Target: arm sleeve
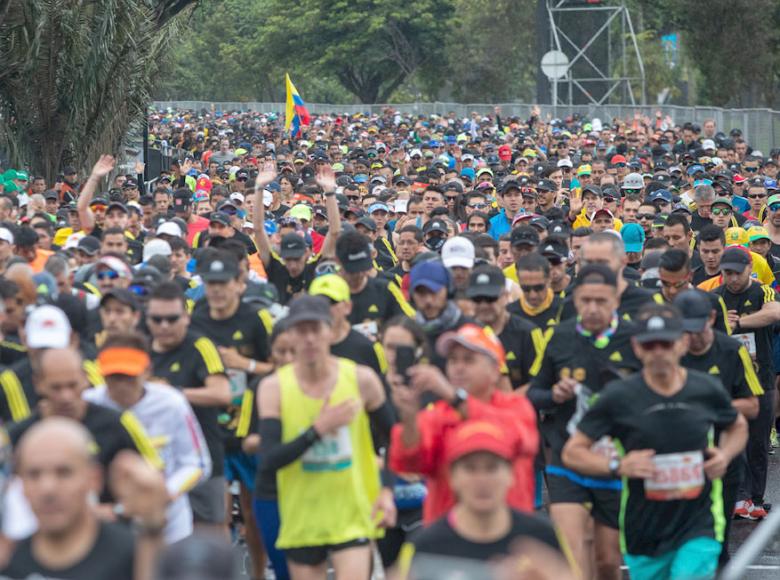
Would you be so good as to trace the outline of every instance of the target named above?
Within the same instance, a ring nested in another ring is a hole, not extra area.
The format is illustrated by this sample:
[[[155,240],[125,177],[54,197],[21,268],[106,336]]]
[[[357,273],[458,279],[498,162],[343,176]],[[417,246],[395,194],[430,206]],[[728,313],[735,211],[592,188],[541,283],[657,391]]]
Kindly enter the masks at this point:
[[[296,460],[307,451],[311,444],[306,431],[295,439],[286,443],[282,443],[282,428],[281,421],[277,418],[265,418],[260,420],[261,454],[263,458],[261,470],[268,472],[275,472]]]
[[[606,435],[610,434],[613,424],[612,418],[613,414],[612,407],[612,401],[613,397],[610,390],[605,390],[596,400],[578,424],[576,428],[591,439],[595,441]]]
[[[178,412],[175,417],[171,417],[172,449],[176,464],[174,471],[167,478],[166,487],[171,495],[176,495],[187,492],[194,487],[197,483],[210,477],[212,468],[209,452],[200,427],[189,404],[182,398],[178,407]]]
[[[388,444],[391,430],[396,421],[394,410],[390,402],[386,398],[382,405],[373,410],[367,412],[370,420],[374,437],[374,445],[376,450],[380,449]]]

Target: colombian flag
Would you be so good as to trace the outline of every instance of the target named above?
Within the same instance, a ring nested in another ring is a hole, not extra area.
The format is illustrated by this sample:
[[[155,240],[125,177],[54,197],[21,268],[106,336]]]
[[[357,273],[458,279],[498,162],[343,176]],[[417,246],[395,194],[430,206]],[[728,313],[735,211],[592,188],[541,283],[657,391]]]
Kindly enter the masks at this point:
[[[287,92],[286,105],[285,132],[290,130],[290,136],[294,137],[299,134],[301,125],[310,125],[310,115],[306,107],[304,102],[292,82],[288,74],[286,74],[286,88]]]

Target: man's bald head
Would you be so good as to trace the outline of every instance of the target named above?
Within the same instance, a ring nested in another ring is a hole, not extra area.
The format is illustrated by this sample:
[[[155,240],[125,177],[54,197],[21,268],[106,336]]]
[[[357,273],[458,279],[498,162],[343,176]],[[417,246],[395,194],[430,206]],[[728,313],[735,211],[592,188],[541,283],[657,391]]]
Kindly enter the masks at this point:
[[[81,397],[82,393],[90,384],[84,371],[82,358],[78,351],[69,347],[64,349],[48,349],[41,353],[33,367],[35,389],[41,398],[44,405],[44,412],[47,416],[52,415],[64,416],[72,419],[81,420],[86,409],[86,404]]]
[[[95,443],[89,431],[81,424],[71,419],[63,417],[50,417],[35,424],[27,430],[17,445],[16,452],[17,464],[21,466],[26,455],[38,453],[41,449],[56,446],[68,454],[90,463],[95,459],[94,455]]]
[[[38,422],[27,431],[17,446],[17,472],[22,482],[24,492],[37,519],[39,534],[61,536],[76,532],[91,512],[90,498],[100,491],[102,484],[100,469],[94,461],[93,452],[95,444],[89,433],[81,424],[63,417],[52,417]]]

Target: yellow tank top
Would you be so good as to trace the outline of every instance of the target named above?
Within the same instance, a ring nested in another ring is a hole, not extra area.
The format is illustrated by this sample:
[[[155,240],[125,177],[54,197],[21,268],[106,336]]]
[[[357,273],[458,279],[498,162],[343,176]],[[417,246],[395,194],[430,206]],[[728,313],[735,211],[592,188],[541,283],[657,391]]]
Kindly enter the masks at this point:
[[[382,535],[371,519],[371,511],[380,489],[379,471],[374,451],[368,416],[362,405],[352,421],[333,435],[326,436],[311,447],[298,459],[277,472],[278,496],[281,525],[276,547],[282,549],[339,544],[361,538],[376,538]],[[281,400],[282,441],[286,444],[311,427],[323,406],[324,400],[310,397],[301,390],[291,364],[278,370]],[[338,379],[330,397],[331,404],[337,404],[345,400],[361,398],[357,380],[356,363],[345,359],[339,359]]]

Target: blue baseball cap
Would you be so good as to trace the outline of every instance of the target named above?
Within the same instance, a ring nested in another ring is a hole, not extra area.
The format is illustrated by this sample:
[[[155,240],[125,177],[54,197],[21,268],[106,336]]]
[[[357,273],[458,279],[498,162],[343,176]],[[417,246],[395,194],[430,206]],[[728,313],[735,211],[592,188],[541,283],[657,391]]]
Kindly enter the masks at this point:
[[[637,223],[627,223],[621,228],[620,233],[624,243],[626,252],[642,252],[645,240],[645,233],[642,227]]]
[[[443,288],[448,288],[450,280],[448,271],[442,262],[438,260],[429,260],[417,264],[410,270],[410,289],[412,292],[421,286],[426,288],[432,292],[437,292]]]
[[[687,174],[689,175],[693,175],[699,172],[704,173],[705,173],[705,169],[702,165],[698,164],[694,164],[687,168]]]
[[[469,168],[463,168],[461,171],[461,176],[470,179],[472,182],[475,178],[475,171],[473,168],[467,167]]]
[[[667,203],[672,203],[673,199],[673,195],[668,190],[664,189],[659,189],[654,191],[647,197],[647,201],[651,202],[659,201],[663,201]]]
[[[370,205],[367,213],[370,215],[377,211],[382,211],[389,212],[389,208],[387,204],[382,202],[377,202]]]

